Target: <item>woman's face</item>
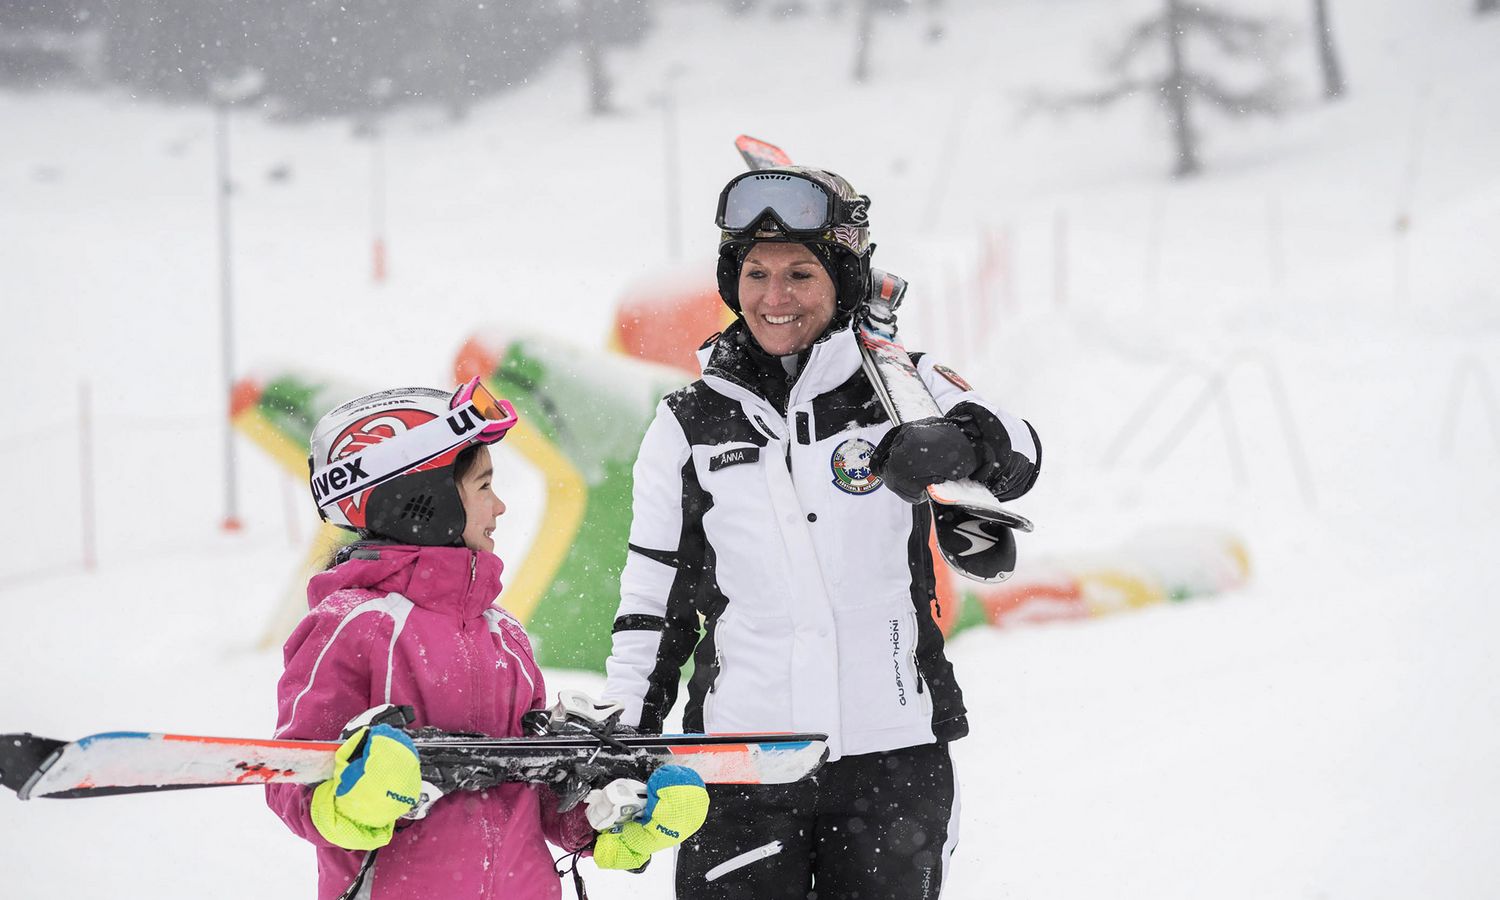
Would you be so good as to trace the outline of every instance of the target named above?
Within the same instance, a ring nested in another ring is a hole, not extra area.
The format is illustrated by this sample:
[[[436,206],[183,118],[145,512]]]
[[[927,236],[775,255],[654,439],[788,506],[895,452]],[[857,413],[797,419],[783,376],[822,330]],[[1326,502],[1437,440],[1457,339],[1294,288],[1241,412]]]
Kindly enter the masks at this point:
[[[494,551],[493,533],[496,519],[505,512],[506,507],[492,490],[493,470],[489,447],[480,446],[475,459],[468,472],[459,478],[457,484],[466,515],[466,524],[462,535],[465,546],[472,550]]]
[[[806,349],[823,333],[833,318],[836,306],[836,287],[818,259],[806,246],[796,243],[761,242],[753,245],[742,266],[739,279],[739,296],[742,313],[754,338],[767,353],[778,356],[794,354]]]

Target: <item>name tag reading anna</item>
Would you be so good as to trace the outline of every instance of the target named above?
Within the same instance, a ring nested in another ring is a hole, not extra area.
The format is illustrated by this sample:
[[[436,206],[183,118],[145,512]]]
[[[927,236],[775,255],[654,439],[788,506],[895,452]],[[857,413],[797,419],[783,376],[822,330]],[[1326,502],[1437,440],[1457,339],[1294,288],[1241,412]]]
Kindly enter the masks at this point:
[[[760,448],[754,446],[731,449],[709,459],[709,471],[714,472],[732,465],[757,462],[759,458]]]

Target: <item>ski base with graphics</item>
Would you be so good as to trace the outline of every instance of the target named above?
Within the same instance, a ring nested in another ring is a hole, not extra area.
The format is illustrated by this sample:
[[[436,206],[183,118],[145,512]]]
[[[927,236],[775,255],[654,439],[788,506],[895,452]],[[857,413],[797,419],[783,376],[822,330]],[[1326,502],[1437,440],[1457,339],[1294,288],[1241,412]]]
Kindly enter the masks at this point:
[[[658,766],[669,764],[691,767],[708,783],[775,784],[795,782],[815,772],[828,756],[825,734],[554,735],[502,738],[450,734],[431,729],[408,730],[421,760],[423,779],[446,793],[455,790],[482,790],[507,781],[551,785],[565,796],[619,777],[645,781]],[[69,742],[25,734],[0,734],[0,783],[22,799],[71,798],[245,784],[315,784],[331,778],[339,742],[244,739],[133,732],[108,732]]]

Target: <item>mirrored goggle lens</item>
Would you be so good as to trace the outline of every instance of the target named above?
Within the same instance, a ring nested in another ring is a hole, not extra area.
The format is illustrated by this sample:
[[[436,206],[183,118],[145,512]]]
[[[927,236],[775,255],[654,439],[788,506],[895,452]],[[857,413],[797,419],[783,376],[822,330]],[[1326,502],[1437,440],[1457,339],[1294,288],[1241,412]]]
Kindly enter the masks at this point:
[[[750,175],[735,183],[727,194],[719,227],[732,231],[746,229],[762,218],[769,209],[787,229],[817,231],[832,223],[832,199],[823,187],[807,179],[780,173],[762,175]]]
[[[495,397],[477,376],[467,383],[455,394],[451,408],[457,408],[465,403],[470,403],[476,411],[486,420],[486,424],[481,431],[478,440],[483,443],[493,443],[499,441],[509,429],[518,422],[518,416],[513,407],[508,401]]]

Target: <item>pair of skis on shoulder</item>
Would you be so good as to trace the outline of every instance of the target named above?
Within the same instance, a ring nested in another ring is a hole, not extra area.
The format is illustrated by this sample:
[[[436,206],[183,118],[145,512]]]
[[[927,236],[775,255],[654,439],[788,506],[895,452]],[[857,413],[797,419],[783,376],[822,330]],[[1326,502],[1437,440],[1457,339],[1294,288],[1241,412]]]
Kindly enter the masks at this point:
[[[991,492],[972,478],[929,485],[927,495],[933,513],[940,551],[951,566],[972,579],[985,582],[1003,582],[1014,570],[1016,555],[1014,531],[1032,532],[1031,521],[1003,507]],[[944,415],[897,336],[896,315],[908,286],[903,278],[878,270],[872,270],[871,297],[856,317],[855,328],[864,370],[891,421],[898,424]],[[789,156],[777,146],[742,134],[735,145],[751,170],[794,165]]]

